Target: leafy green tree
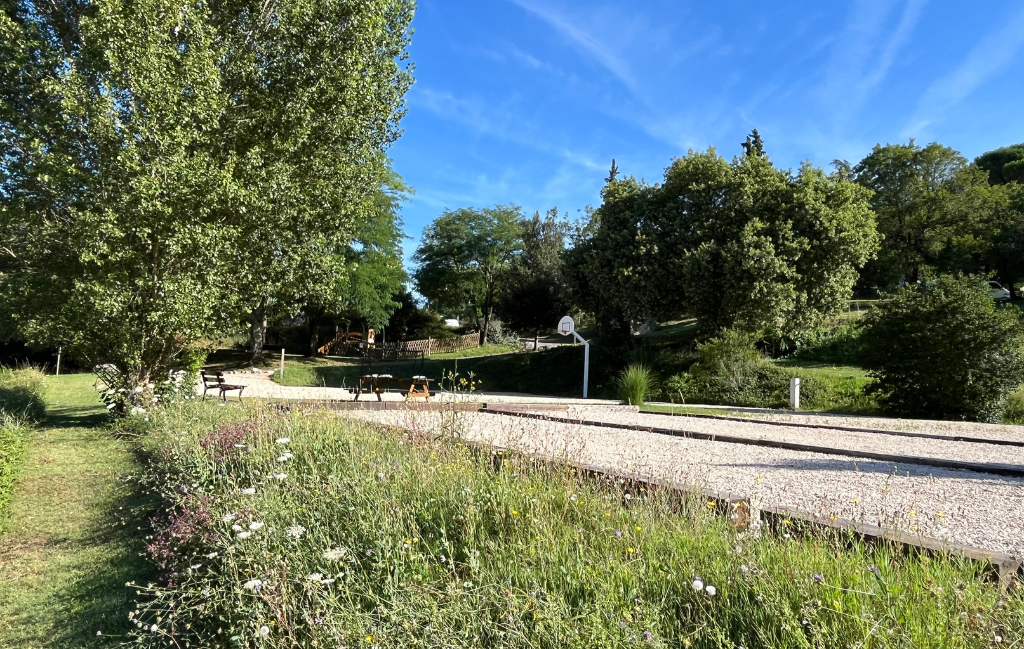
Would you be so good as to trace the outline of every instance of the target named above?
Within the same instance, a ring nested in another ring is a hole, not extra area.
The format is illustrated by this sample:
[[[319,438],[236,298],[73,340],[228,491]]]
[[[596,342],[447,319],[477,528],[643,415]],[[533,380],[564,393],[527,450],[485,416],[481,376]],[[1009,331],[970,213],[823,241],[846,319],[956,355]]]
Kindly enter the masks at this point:
[[[1006,205],[1006,193],[988,185],[986,171],[971,165],[956,150],[934,143],[921,147],[912,140],[907,144],[878,146],[852,169],[857,181],[874,192],[871,201],[877,216],[878,229],[884,238],[877,259],[865,269],[862,283],[867,286],[881,288],[894,286],[901,281],[912,282],[943,272],[979,272],[987,270],[986,254],[999,228],[999,216]]]
[[[411,292],[403,288],[394,298],[401,305],[392,315],[387,325],[389,340],[419,340],[429,338],[441,339],[454,337],[452,330],[446,326],[443,318],[437,314],[420,308]]]
[[[414,259],[418,265],[414,275],[417,291],[426,298],[431,310],[466,315],[475,319],[480,327],[480,342],[484,344],[502,284],[507,278],[514,262],[523,249],[521,208],[510,204],[480,209],[466,208],[447,210],[425,229]]]
[[[358,217],[369,211],[388,169],[381,150],[396,137],[410,74],[402,65],[413,4],[400,1],[285,0],[274,4],[240,1],[184,5],[164,1],[39,4],[15,0],[0,8],[0,237],[4,246],[0,268],[0,307],[19,336],[36,345],[61,344],[84,362],[116,364],[131,385],[147,386],[195,340],[234,328],[239,314],[332,288],[341,263],[334,253],[351,240]]]
[[[310,336],[308,353],[313,356],[320,345],[318,333],[323,322],[330,319],[361,320],[368,326],[380,330],[400,305],[395,299],[408,278],[402,262],[402,242],[406,237],[399,212],[401,205],[412,191],[398,174],[391,171],[385,184],[376,195],[373,209],[357,222],[354,239],[340,254],[344,269],[335,275],[335,289],[318,301],[307,301],[303,309],[309,329]]]
[[[989,173],[988,179],[991,184],[996,185],[1014,182],[1024,184],[1024,142],[990,151],[983,154],[975,159],[975,165]]]
[[[997,421],[1002,413],[1007,395],[1024,383],[1024,326],[1018,309],[998,308],[989,295],[988,286],[981,277],[943,275],[923,286],[909,285],[900,288],[865,317],[863,364],[875,379],[871,387],[883,408],[894,414],[913,417]]]
[[[524,221],[522,234],[523,246],[522,253],[514,259],[507,282],[498,302],[497,312],[503,323],[518,331],[531,330],[536,332],[554,327],[567,308],[562,270],[566,242],[569,232],[569,223],[564,219],[559,219],[557,208],[551,208],[542,219],[538,212],[529,220]]]
[[[575,293],[591,295],[585,304],[606,321],[677,317],[685,312],[697,317],[705,337],[727,327],[782,335],[812,327],[823,318],[838,311],[849,297],[858,270],[877,249],[877,237],[866,191],[838,174],[828,175],[806,163],[796,175],[774,168],[763,149],[763,143],[755,133],[744,146],[749,152],[729,163],[711,149],[677,159],[666,171],[664,185],[649,185],[632,179],[610,179],[602,192],[603,204],[595,211],[581,243],[569,256]]]

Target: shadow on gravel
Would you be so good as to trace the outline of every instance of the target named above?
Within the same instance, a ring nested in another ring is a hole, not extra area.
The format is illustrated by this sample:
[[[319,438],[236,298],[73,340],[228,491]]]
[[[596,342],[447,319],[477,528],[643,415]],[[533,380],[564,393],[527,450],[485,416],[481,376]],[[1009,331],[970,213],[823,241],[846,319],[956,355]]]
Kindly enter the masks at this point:
[[[894,463],[868,459],[844,458],[843,459],[813,460],[809,459],[774,462],[745,463],[733,462],[720,462],[721,466],[729,466],[743,468],[793,469],[801,471],[820,472],[855,471],[865,473],[919,477],[925,477],[937,474],[943,477],[952,477],[962,479],[1000,481],[1024,486],[1024,479],[1013,477],[969,470],[951,469],[906,463]]]

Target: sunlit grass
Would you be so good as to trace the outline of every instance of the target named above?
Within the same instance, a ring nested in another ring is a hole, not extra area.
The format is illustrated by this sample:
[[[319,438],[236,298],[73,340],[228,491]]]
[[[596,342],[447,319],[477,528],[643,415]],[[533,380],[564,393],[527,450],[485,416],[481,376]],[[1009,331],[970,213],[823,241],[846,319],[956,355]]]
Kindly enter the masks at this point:
[[[151,588],[141,583],[138,639],[146,646],[217,646],[235,644],[268,647],[642,647],[986,647],[1020,640],[1024,607],[1019,588],[1004,597],[978,566],[958,559],[910,557],[884,544],[868,546],[850,537],[739,532],[697,496],[681,502],[671,494],[634,491],[630,507],[624,507],[622,487],[599,484],[564,467],[537,464],[517,456],[496,457],[451,441],[428,441],[394,430],[351,422],[326,413],[273,414],[211,407],[191,407],[138,426],[136,434],[155,459],[150,471],[171,510],[154,534],[151,555],[165,566],[164,580]]]

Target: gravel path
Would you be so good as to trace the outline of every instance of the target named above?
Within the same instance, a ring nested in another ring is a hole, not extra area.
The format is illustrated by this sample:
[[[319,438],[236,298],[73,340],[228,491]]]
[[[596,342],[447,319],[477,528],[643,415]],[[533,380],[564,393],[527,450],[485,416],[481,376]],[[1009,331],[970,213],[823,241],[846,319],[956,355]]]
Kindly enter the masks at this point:
[[[603,466],[644,476],[656,476],[717,491],[749,497],[755,507],[789,506],[817,515],[833,515],[957,543],[1024,556],[1024,480],[909,464],[896,464],[811,453],[673,437],[638,431],[618,430],[492,414],[465,413],[459,416],[465,438]],[[442,420],[438,412],[388,411],[346,412],[344,416],[427,431],[437,431]]]
[[[1017,425],[931,420],[925,420],[821,414],[803,414],[747,409],[737,409],[728,416],[784,422],[816,424],[886,430],[914,432],[926,432],[930,434],[955,436],[960,435],[1019,441],[1024,442],[1024,426]],[[729,408],[717,406],[708,406],[709,410]]]
[[[805,428],[758,424],[754,421],[741,422],[682,416],[674,417],[642,413],[630,413],[621,409],[587,408],[571,408],[571,415],[583,419],[612,423],[664,428],[755,439],[765,439],[837,448],[910,456],[937,458],[980,463],[1024,465],[1024,447],[906,437],[865,432],[838,431],[822,428]]]

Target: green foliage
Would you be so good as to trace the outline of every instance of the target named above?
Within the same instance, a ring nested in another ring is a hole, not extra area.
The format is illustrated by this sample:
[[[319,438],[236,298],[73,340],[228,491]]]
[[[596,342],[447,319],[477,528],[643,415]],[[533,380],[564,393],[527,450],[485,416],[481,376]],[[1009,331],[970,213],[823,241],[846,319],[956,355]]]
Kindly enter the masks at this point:
[[[1003,423],[1014,424],[1020,425],[1024,424],[1024,389],[1020,389],[1008,395],[1005,409],[1003,415]]]
[[[884,237],[878,258],[865,269],[862,284],[883,289],[895,286],[899,281],[916,282],[940,273],[961,272],[967,273],[983,271],[992,241],[999,231],[1008,206],[1007,192],[1001,187],[990,187],[986,171],[967,162],[957,151],[937,143],[921,147],[912,140],[907,145],[879,145],[851,170],[857,181],[874,192],[871,202],[877,216],[878,230]]]
[[[843,365],[857,365],[863,352],[860,336],[863,328],[855,321],[848,321],[835,324],[828,324],[817,327],[804,333],[799,340],[794,357],[803,360],[822,362]]]
[[[1004,408],[1007,395],[1024,383],[1024,329],[1018,309],[998,308],[988,294],[987,283],[976,277],[942,276],[925,287],[903,287],[865,316],[863,365],[876,380],[871,389],[884,409],[898,415],[939,419],[965,419],[997,422]]]
[[[0,411],[0,532],[4,532],[8,504],[13,494],[28,444],[30,430],[27,424],[4,411]]]
[[[131,613],[138,646],[331,646],[531,648],[542,647],[685,646],[714,647],[807,647],[809,637],[824,647],[850,646],[869,638],[873,647],[989,647],[995,628],[1011,646],[1021,634],[1021,591],[1001,594],[997,584],[981,580],[982,568],[942,556],[904,556],[886,543],[867,545],[845,536],[745,534],[711,511],[703,497],[680,501],[673,494],[643,492],[622,508],[622,493],[564,469],[503,453],[498,474],[491,453],[475,451],[454,440],[423,441],[402,432],[309,412],[285,416],[258,413],[250,420],[226,419],[224,409],[208,408],[161,416],[143,442],[154,460],[146,473],[168,509],[155,523],[148,554],[163,574],[149,586],[138,585],[140,606]]]
[[[44,397],[46,378],[38,369],[32,368],[12,369],[0,367],[0,422],[8,422],[39,423],[46,415],[46,403]]]
[[[239,315],[299,296],[331,295],[340,267],[336,252],[352,240],[356,222],[371,211],[388,170],[383,151],[396,137],[411,70],[402,67],[414,5],[406,1],[285,0],[271,6],[256,2],[179,5],[161,0],[139,3],[107,0],[40,12],[32,2],[15,0],[0,14],[0,119],[5,161],[0,167],[1,313],[9,314],[18,335],[36,345],[59,345],[87,364],[112,363],[137,386],[148,386],[190,343],[237,326]]]
[[[536,212],[531,220],[523,221],[523,252],[515,258],[503,287],[496,311],[503,321],[516,330],[536,332],[553,329],[561,317],[568,313],[569,308],[563,274],[563,256],[569,231],[568,221],[558,218],[557,208],[551,208],[543,218]]]
[[[681,395],[684,402],[757,407],[782,407],[788,403],[788,374],[765,357],[755,345],[758,337],[747,333],[726,329],[718,336],[698,345],[698,360],[685,375],[678,375],[667,382],[666,391],[671,398]]]
[[[631,364],[621,372],[616,381],[620,397],[626,404],[640,406],[644,404],[648,397],[653,392],[654,384],[654,377],[650,369],[641,364]]]
[[[426,298],[430,310],[477,319],[481,330],[481,342],[485,341],[502,282],[506,280],[516,257],[521,253],[523,220],[520,207],[510,204],[481,209],[466,208],[446,211],[426,227],[414,257],[418,267],[414,274],[417,291]]]
[[[1024,185],[1024,143],[998,148],[983,154],[975,159],[975,165],[989,173],[989,182],[994,185],[1016,182]]]
[[[603,202],[570,258],[576,295],[585,296],[584,307],[600,315],[603,321],[623,323],[677,317],[684,312],[697,317],[703,335],[708,336],[727,326],[752,331],[793,333],[813,326],[827,316],[837,313],[849,297],[859,269],[874,253],[879,243],[866,191],[839,174],[828,175],[806,163],[796,175],[775,168],[763,152],[763,145],[756,136],[748,145],[749,153],[729,163],[711,149],[676,159],[666,171],[664,185],[650,186],[632,178],[611,180],[602,191]]]

